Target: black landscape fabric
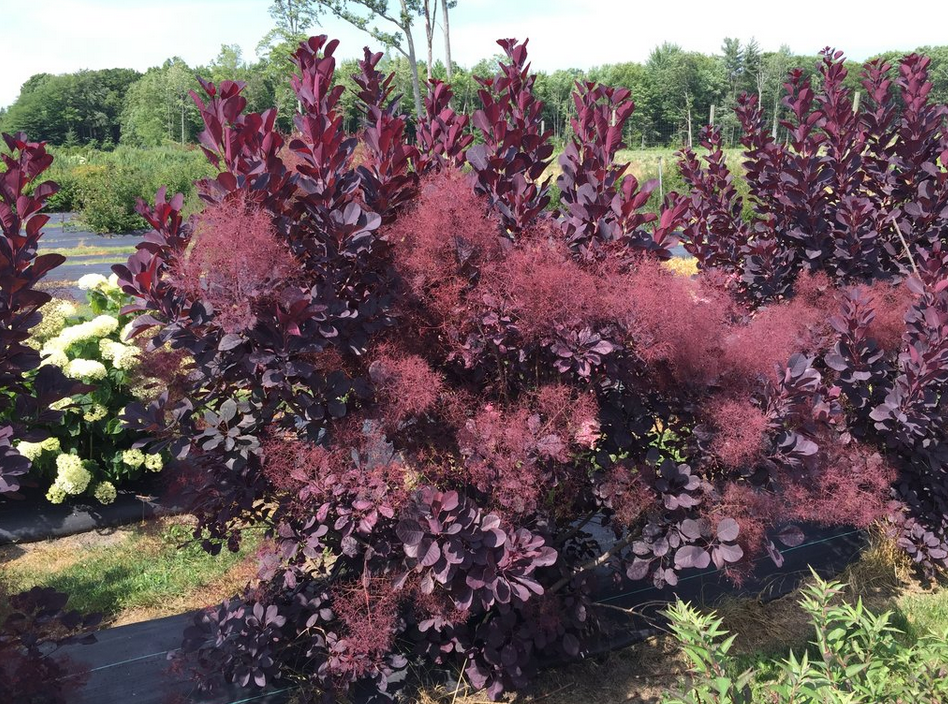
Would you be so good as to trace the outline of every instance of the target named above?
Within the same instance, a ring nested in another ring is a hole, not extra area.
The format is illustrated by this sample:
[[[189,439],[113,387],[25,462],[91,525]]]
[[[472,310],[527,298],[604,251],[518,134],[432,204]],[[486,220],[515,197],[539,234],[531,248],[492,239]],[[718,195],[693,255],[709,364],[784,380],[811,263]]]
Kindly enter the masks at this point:
[[[741,595],[769,600],[788,594],[809,574],[810,565],[823,577],[837,574],[858,555],[865,542],[862,531],[835,528],[830,530],[808,529],[806,542],[798,547],[784,549],[784,565],[778,569],[767,557],[757,562],[755,575],[738,590],[719,572],[713,569],[683,576],[677,588],[659,590],[641,583],[625,583],[619,588],[604,580],[600,603],[636,611],[636,617],[612,608],[602,608],[601,616],[606,624],[604,635],[593,649],[593,655],[629,645],[655,634],[659,610],[676,598],[705,605],[714,605],[721,597]],[[194,614],[184,614],[100,631],[96,644],[70,646],[65,653],[91,668],[88,684],[74,696],[75,704],[166,704],[178,696],[188,701],[209,704],[281,704],[288,700],[289,690],[276,687],[270,692],[234,687],[213,696],[203,696],[186,676],[169,672],[168,653],[180,645],[183,631],[191,622]]]

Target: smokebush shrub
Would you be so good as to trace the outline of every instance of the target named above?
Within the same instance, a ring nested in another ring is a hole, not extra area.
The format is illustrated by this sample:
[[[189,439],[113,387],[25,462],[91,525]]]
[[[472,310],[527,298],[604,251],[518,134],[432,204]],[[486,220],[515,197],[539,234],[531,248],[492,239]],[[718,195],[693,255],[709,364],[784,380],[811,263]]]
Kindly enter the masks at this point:
[[[746,201],[736,194],[717,130],[706,128],[701,137],[707,152],[703,165],[692,151],[681,153],[681,168],[693,190],[683,241],[703,269],[742,299],[757,318],[767,317],[817,276],[828,282],[827,294],[839,297],[841,304],[829,322],[833,330],[825,345],[815,349],[817,365],[837,400],[835,425],[866,448],[873,448],[896,473],[888,516],[900,543],[927,572],[948,564],[948,419],[942,399],[948,377],[945,329],[948,307],[944,244],[948,235],[948,137],[945,124],[948,107],[929,102],[928,59],[915,54],[904,57],[896,71],[881,59],[866,63],[861,80],[867,99],[860,111],[854,111],[851,91],[842,85],[847,74],[841,53],[826,49],[818,66],[821,87],[816,91],[800,70],[791,71],[786,86],[790,142],[779,145],[769,134],[755,96],[743,96],[736,113],[744,130],[745,170],[751,193]],[[749,208],[754,216],[747,222],[739,216]]]
[[[1,156],[4,168],[0,176],[0,331],[0,495],[19,491],[22,478],[30,469],[30,460],[14,448],[16,441],[43,441],[48,436],[36,427],[40,423],[58,420],[62,412],[50,408],[50,404],[82,387],[69,382],[58,368],[40,368],[40,353],[27,343],[32,329],[42,321],[41,307],[50,302],[52,296],[36,288],[50,270],[62,263],[65,258],[58,254],[37,255],[37,250],[43,227],[50,218],[40,212],[47,198],[56,192],[58,186],[50,181],[40,182],[39,178],[52,162],[44,143],[29,142],[24,134],[3,134],[3,138],[9,153]]]
[[[777,545],[802,543],[801,523],[865,526],[886,513],[891,485],[904,481],[901,467],[847,422],[850,400],[866,387],[876,350],[840,321],[862,316],[852,292],[838,288],[835,270],[804,266],[785,290],[776,270],[797,263],[787,254],[766,259],[757,237],[748,235],[755,289],[727,263],[739,248],[726,225],[742,233],[741,207],[709,187],[686,198],[670,193],[658,214],[643,210],[656,185],[638,183],[615,158],[633,104],[627,91],[583,82],[575,87],[574,141],[560,158],[560,213],[549,214],[549,135],[542,132],[524,43],[500,41],[506,56],[496,76],[479,79],[481,104],[470,120],[480,139],[471,145],[439,82],[432,82],[417,146],[405,144],[405,117],[368,50],[354,79],[365,122],[358,138],[342,132],[341,85],[333,86],[336,43],[321,35],[299,45],[292,84],[302,109],[290,139],[276,132],[275,112],[246,113],[241,83],[202,84],[204,97],[194,96],[205,126],[199,142],[218,175],[197,182],[205,213],[185,221],[181,194],[138,207],[152,230],[126,265],[115,266],[138,331],[152,330],[151,347],[184,351],[194,359],[188,394],[128,406],[123,417],[134,431],[148,433],[150,452],[169,451],[208,550],[237,549],[245,526],[262,522],[273,537],[254,588],[195,619],[179,656],[206,674],[208,687],[226,680],[254,687],[294,680],[328,701],[353,684],[390,699],[415,660],[455,667],[493,699],[528,682],[543,659],[582,656],[599,628],[592,597],[603,581],[629,579],[674,586],[681,572],[715,566],[740,581],[762,554],[781,561]],[[679,276],[664,266],[681,231],[704,268],[696,278]],[[862,354],[845,392],[827,355],[848,345]],[[898,347],[897,315],[869,327]],[[896,310],[907,299],[887,289],[870,289]],[[711,186],[730,183],[718,165]],[[915,321],[921,337],[933,311]],[[713,238],[698,231],[713,220]]]
[[[84,616],[77,611],[65,609],[68,596],[51,588],[34,587],[29,591],[9,596],[0,589],[4,606],[0,615],[4,619],[0,623],[0,696],[6,701],[27,704],[66,704],[75,700],[73,694],[85,684],[87,673],[81,666],[56,652],[59,648],[72,643],[89,644],[95,642],[95,637],[85,632],[95,627],[101,619],[100,615]]]

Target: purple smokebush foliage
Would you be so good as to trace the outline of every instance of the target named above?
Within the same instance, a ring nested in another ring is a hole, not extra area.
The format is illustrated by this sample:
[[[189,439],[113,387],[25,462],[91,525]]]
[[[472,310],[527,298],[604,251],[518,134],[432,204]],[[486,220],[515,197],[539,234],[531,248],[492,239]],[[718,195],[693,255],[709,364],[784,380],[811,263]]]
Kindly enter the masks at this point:
[[[6,701],[28,704],[66,704],[73,700],[72,696],[85,682],[86,672],[67,658],[56,654],[59,648],[74,643],[87,644],[95,642],[95,637],[87,632],[101,621],[101,615],[85,616],[76,611],[66,610],[68,595],[49,588],[35,587],[31,590],[8,597],[10,609],[0,628],[0,696]]]
[[[62,413],[48,409],[50,404],[74,392],[60,370],[50,364],[38,370],[41,360],[39,352],[25,344],[33,327],[41,321],[40,307],[52,299],[49,294],[35,288],[50,271],[66,259],[60,254],[38,254],[38,248],[48,216],[40,212],[49,197],[57,192],[58,186],[51,181],[39,182],[40,177],[52,163],[53,157],[46,152],[45,143],[29,142],[25,134],[14,135],[2,134],[8,153],[2,156],[4,169],[0,176],[0,387],[5,392],[0,395],[0,494],[14,492],[20,488],[22,477],[30,470],[30,462],[15,450],[11,441],[43,439],[30,430],[31,423],[53,423]],[[36,393],[27,393],[24,384],[29,373]]]
[[[360,140],[342,131],[341,87],[334,85],[336,43],[321,35],[299,45],[292,84],[302,108],[288,141],[274,130],[275,113],[247,114],[240,83],[203,84],[201,146],[220,174],[197,185],[208,209],[185,222],[180,195],[139,208],[153,230],[125,266],[115,267],[142,329],[156,328],[149,344],[188,352],[187,397],[126,408],[125,421],[174,453],[180,489],[189,496],[207,550],[236,549],[247,523],[264,524],[269,537],[258,584],[196,619],[179,657],[211,676],[205,684],[300,682],[329,701],[350,687],[369,689],[381,700],[393,697],[413,661],[459,668],[493,698],[527,683],[543,658],[582,657],[599,625],[592,595],[603,578],[674,586],[683,571],[715,567],[738,580],[749,573],[754,559],[804,539],[795,522],[865,526],[885,513],[890,488],[923,469],[893,471],[875,425],[893,423],[900,456],[914,457],[941,428],[927,384],[941,383],[939,342],[929,327],[942,313],[937,248],[917,262],[931,297],[917,299],[905,362],[894,360],[892,311],[901,300],[886,283],[901,262],[898,248],[879,257],[884,289],[841,290],[838,279],[871,282],[855,262],[837,265],[833,223],[814,245],[811,207],[831,207],[826,184],[843,176],[818,161],[833,153],[812,128],[787,148],[760,140],[770,160],[753,187],[766,193],[782,163],[794,160],[794,195],[774,197],[768,214],[746,225],[719,148],[707,169],[687,154],[692,197],[671,195],[656,218],[641,212],[653,186],[638,184],[615,159],[632,105],[627,91],[577,83],[574,139],[560,159],[563,212],[550,213],[546,170],[554,150],[542,128],[524,43],[504,39],[497,75],[479,79],[481,104],[469,124],[451,109],[448,87],[432,81],[416,146],[406,143],[406,120],[375,55],[367,51],[355,79],[365,119]],[[697,281],[677,276],[661,265],[680,235],[707,268]],[[817,102],[791,75],[791,94],[804,114]],[[891,399],[866,381],[878,378],[895,384]],[[772,230],[786,211],[795,214],[785,233]],[[876,418],[880,404],[892,404],[892,417]],[[609,536],[586,529],[595,520]]]
[[[831,320],[837,339],[823,357],[823,374],[839,389],[842,415],[852,435],[877,447],[898,472],[890,514],[900,544],[926,569],[948,566],[948,419],[942,399],[948,382],[946,243],[948,239],[948,107],[930,102],[929,59],[913,53],[894,67],[878,59],[866,64],[861,77],[866,100],[854,111],[851,91],[842,85],[846,75],[841,52],[825,49],[818,67],[820,87],[815,89],[799,70],[791,71],[786,84],[788,142],[779,144],[770,134],[755,96],[742,96],[736,113],[743,128],[744,171],[751,190],[748,204],[737,196],[716,129],[703,131],[704,163],[690,150],[682,152],[680,166],[692,192],[683,242],[704,270],[723,272],[728,286],[754,306],[766,307],[792,294],[795,279],[801,271],[826,273],[842,290],[842,307]],[[749,204],[752,216],[741,217]]]
[[[515,234],[528,226],[550,202],[548,177],[544,178],[544,173],[551,160],[554,148],[549,140],[553,130],[541,131],[542,103],[531,93],[536,76],[530,73],[525,41],[522,45],[510,38],[498,41],[511,63],[502,63],[498,75],[488,78],[475,78],[481,87],[478,92],[482,107],[473,113],[472,123],[484,141],[469,148],[465,156],[476,174],[478,192],[485,194],[507,230]]]
[[[48,293],[36,289],[36,285],[66,258],[58,254],[37,254],[43,228],[50,218],[40,212],[47,198],[59,190],[55,182],[38,180],[54,160],[42,143],[29,142],[25,134],[2,135],[9,153],[2,155],[4,170],[0,175],[0,389],[0,494],[18,492],[30,467],[29,461],[15,450],[12,440],[40,441],[44,437],[31,430],[32,423],[54,423],[62,412],[49,410],[49,405],[83,388],[67,380],[57,367],[50,365],[37,369],[42,361],[38,352],[26,344],[31,328],[41,321],[40,307],[52,298]],[[66,658],[56,655],[57,648],[72,642],[92,642],[94,637],[77,635],[97,625],[99,618],[64,609],[69,595],[37,587],[27,592],[11,595],[0,589],[0,598],[10,604],[0,628],[0,700],[30,704],[65,704],[84,681],[83,672]],[[28,375],[32,389],[25,385]]]

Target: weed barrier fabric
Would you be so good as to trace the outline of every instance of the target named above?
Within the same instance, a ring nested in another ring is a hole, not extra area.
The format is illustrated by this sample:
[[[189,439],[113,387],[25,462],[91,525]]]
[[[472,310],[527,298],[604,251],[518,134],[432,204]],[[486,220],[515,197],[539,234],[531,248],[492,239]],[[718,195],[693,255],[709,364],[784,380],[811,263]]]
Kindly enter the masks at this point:
[[[809,530],[806,542],[797,547],[783,550],[785,564],[779,569],[767,557],[758,562],[754,576],[738,590],[719,572],[713,569],[683,576],[675,590],[626,583],[619,588],[604,579],[602,595],[597,599],[606,631],[592,649],[592,656],[645,640],[659,631],[659,611],[676,598],[712,607],[723,597],[743,596],[771,600],[790,593],[808,575],[810,565],[822,576],[836,575],[855,558],[865,543],[864,532],[850,529]],[[201,694],[186,675],[169,671],[168,653],[180,646],[184,629],[191,624],[194,614],[190,613],[99,631],[95,644],[67,646],[62,652],[90,668],[88,684],[71,699],[76,704],[167,704],[175,699],[206,704],[285,704],[292,690],[279,688],[266,692],[234,687],[211,696]],[[610,606],[635,611],[634,616]],[[563,663],[547,662],[545,666],[555,666]]]
[[[142,493],[120,490],[113,504],[102,505],[97,502],[53,505],[40,494],[16,501],[10,500],[0,504],[0,545],[32,542],[67,536],[90,531],[130,524],[162,516],[179,514],[184,511],[180,506],[162,504],[158,497],[146,492]]]
[[[184,629],[193,622],[193,612],[104,630],[97,633],[97,642],[90,645],[74,645],[63,648],[63,653],[88,669],[88,682],[71,696],[70,704],[170,704],[174,702],[192,702],[206,704],[284,704],[288,698],[288,689],[265,692],[233,686],[212,696],[203,695],[186,674],[171,672],[168,654],[180,646]]]

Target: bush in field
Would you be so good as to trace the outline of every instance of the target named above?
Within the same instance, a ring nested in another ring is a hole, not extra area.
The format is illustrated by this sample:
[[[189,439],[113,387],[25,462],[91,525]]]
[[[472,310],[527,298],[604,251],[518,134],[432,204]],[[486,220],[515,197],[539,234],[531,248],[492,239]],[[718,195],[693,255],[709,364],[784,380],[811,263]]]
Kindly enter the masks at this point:
[[[106,233],[118,233],[142,228],[146,225],[134,210],[138,198],[151,197],[159,187],[166,187],[174,192],[182,192],[188,199],[194,195],[194,180],[210,174],[211,170],[198,150],[173,147],[142,149],[123,147],[110,152],[60,147],[53,150],[57,160],[51,168],[51,174],[60,186],[60,190],[48,199],[47,210],[51,212],[79,212],[82,225],[95,232]]]
[[[799,272],[791,294],[764,307],[725,271],[708,267],[696,278],[678,276],[663,265],[684,226],[692,249],[703,196],[669,196],[658,214],[643,211],[655,185],[640,186],[615,159],[632,105],[628,92],[583,82],[575,87],[574,141],[560,158],[561,214],[548,213],[550,183],[542,176],[552,155],[522,43],[500,41],[506,57],[495,77],[480,79],[482,105],[472,118],[477,144],[464,137],[465,118],[446,107],[443,84],[432,82],[417,146],[405,144],[405,118],[369,51],[354,78],[366,123],[358,139],[342,132],[341,86],[333,87],[335,43],[322,36],[300,44],[293,86],[302,109],[289,142],[275,130],[275,113],[247,114],[239,83],[203,84],[201,147],[219,174],[197,184],[207,213],[185,222],[181,195],[138,208],[153,230],[125,266],[114,267],[124,291],[134,297],[135,330],[154,329],[150,345],[184,351],[194,359],[190,393],[125,409],[131,429],[152,435],[150,450],[171,452],[208,549],[237,548],[245,525],[263,522],[274,536],[256,587],[198,618],[186,636],[183,655],[217,680],[259,687],[276,680],[301,682],[330,699],[354,683],[389,698],[414,659],[464,668],[465,677],[493,697],[527,683],[542,659],[582,656],[598,626],[592,597],[602,576],[675,586],[681,572],[714,564],[739,581],[763,553],[781,560],[775,541],[802,542],[797,522],[865,526],[885,514],[889,489],[902,470],[846,423],[848,402],[824,356],[849,340],[836,320],[854,300],[823,268]],[[593,520],[611,532],[609,541],[586,529]],[[861,368],[849,376],[853,389],[866,388]],[[741,208],[721,206],[737,222]]]
[[[900,638],[901,633],[891,625],[892,613],[872,614],[859,600],[856,604],[836,603],[843,586],[837,582],[825,582],[814,575],[814,584],[806,588],[800,604],[809,617],[816,635],[811,649],[799,655],[791,652],[787,658],[766,665],[775,673],[766,677],[752,670],[733,676],[736,666],[729,652],[735,638],[721,628],[722,620],[713,613],[702,613],[680,601],[667,611],[671,629],[691,664],[693,678],[681,693],[667,696],[662,700],[667,704],[751,704],[758,702],[793,704],[800,702],[844,702],[854,704],[939,704],[948,698],[948,633],[930,633],[909,646]]]
[[[145,189],[145,176],[139,170],[125,166],[100,165],[87,167],[78,184],[78,201],[80,205],[80,219],[83,227],[97,233],[120,233],[142,228],[143,223],[134,208],[136,200]]]
[[[119,312],[128,301],[115,282],[95,273],[79,278],[79,287],[86,290],[92,317],[76,317],[76,307],[68,301],[54,299],[42,307],[43,321],[33,332],[28,344],[39,349],[43,359],[41,366],[52,365],[61,368],[67,377],[91,385],[84,392],[57,401],[52,407],[65,409],[60,419],[41,426],[48,436],[41,442],[20,441],[15,448],[32,461],[31,480],[49,487],[46,497],[55,504],[72,497],[87,494],[105,505],[115,500],[117,487],[148,473],[161,471],[165,462],[161,455],[147,454],[134,446],[138,436],[124,426],[118,416],[124,407],[137,398],[147,397],[154,389],[167,382],[145,375],[158,373],[162,354],[143,365],[141,348],[124,338],[132,319]]]
[[[40,368],[40,353],[27,343],[31,330],[41,322],[40,309],[50,302],[50,295],[35,288],[47,273],[65,260],[60,254],[37,255],[37,250],[48,216],[39,213],[48,197],[57,191],[56,183],[38,180],[53,160],[42,143],[29,142],[24,134],[2,135],[9,153],[2,155],[3,170],[0,174],[0,495],[17,493],[31,467],[30,459],[19,452],[14,442],[44,442],[48,437],[37,425],[58,420],[62,412],[50,408],[51,403],[67,394],[83,390],[78,384],[70,384],[57,367]],[[37,589],[10,596],[0,591],[0,700],[30,704],[66,704],[67,694],[81,684],[81,673],[68,662],[54,656],[56,648],[74,639],[73,633],[93,627],[98,619],[64,610],[68,596],[50,589]]]
[[[766,320],[820,276],[829,284],[822,295],[840,298],[826,343],[808,349],[833,396],[835,426],[866,448],[874,448],[897,473],[889,516],[900,543],[925,570],[948,566],[948,412],[943,401],[948,382],[948,280],[946,274],[948,231],[948,107],[929,102],[928,59],[914,54],[903,58],[894,77],[890,65],[878,59],[867,64],[861,77],[867,100],[855,113],[841,53],[826,49],[819,64],[820,90],[815,91],[799,69],[791,72],[786,85],[789,143],[774,142],[753,95],[742,99],[736,113],[744,130],[745,170],[751,193],[746,203],[735,193],[733,177],[724,162],[719,132],[704,130],[705,164],[690,150],[682,153],[681,168],[693,190],[683,246],[696,256],[700,267],[741,298],[756,319]],[[745,222],[739,214],[749,206],[754,216]]]

